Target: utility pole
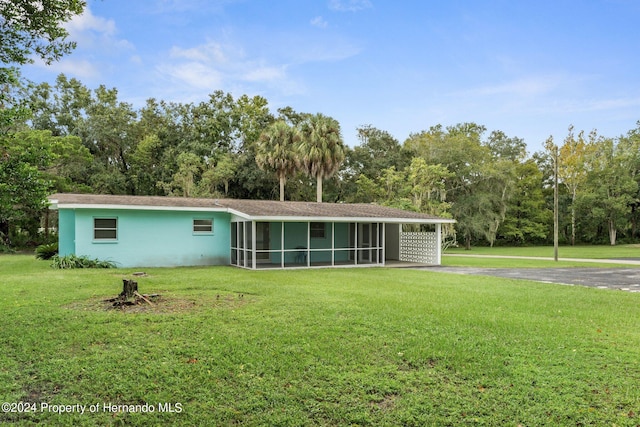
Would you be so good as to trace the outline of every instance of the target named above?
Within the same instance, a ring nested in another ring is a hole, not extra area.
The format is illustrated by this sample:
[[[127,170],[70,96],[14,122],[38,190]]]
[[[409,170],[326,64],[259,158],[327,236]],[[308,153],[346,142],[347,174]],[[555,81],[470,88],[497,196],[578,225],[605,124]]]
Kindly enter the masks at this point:
[[[558,210],[559,212],[558,191],[558,146],[554,144],[554,261],[558,262],[558,239],[559,217]]]

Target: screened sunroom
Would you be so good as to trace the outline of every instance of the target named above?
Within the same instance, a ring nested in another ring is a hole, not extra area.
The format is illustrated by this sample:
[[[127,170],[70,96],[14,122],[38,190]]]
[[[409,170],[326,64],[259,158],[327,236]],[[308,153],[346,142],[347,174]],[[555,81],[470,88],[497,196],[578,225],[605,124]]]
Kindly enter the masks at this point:
[[[231,264],[247,268],[278,268],[384,264],[384,223],[376,222],[344,222],[322,221],[291,222],[283,221],[278,222],[258,221],[231,221]]]
[[[231,264],[240,267],[252,269],[329,267],[348,266],[383,266],[389,262],[406,262],[435,265],[440,264],[440,249],[441,224],[423,224],[418,231],[405,231],[409,228],[400,223],[390,223],[382,221],[269,221],[244,220],[237,218],[231,222]]]

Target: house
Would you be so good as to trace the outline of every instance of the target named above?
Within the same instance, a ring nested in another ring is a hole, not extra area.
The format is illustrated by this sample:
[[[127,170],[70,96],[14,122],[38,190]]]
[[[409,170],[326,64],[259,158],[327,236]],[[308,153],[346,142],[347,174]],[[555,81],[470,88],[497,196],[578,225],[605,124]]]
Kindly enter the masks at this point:
[[[435,265],[441,264],[441,226],[455,221],[429,215],[370,204],[354,204],[194,198],[77,194],[55,194],[49,197],[50,208],[58,210],[59,252],[61,256],[72,254],[116,262],[119,267],[217,265],[232,265],[249,269],[336,266],[383,266],[390,261],[402,261]],[[404,231],[408,225],[429,231],[412,232]]]

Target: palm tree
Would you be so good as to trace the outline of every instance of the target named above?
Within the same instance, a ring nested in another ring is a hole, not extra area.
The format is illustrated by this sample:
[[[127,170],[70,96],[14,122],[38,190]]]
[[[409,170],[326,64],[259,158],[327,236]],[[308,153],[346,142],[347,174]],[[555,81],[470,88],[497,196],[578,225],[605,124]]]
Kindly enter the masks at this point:
[[[340,124],[334,119],[319,113],[311,116],[301,124],[301,140],[299,148],[299,164],[308,175],[316,178],[317,184],[317,202],[322,202],[322,188],[323,180],[332,176],[338,171],[345,158],[345,149],[340,130]]]
[[[289,176],[297,169],[297,160],[296,149],[300,138],[296,129],[291,127],[281,119],[272,124],[262,132],[258,140],[257,145],[256,161],[261,170],[274,170],[280,182],[280,201],[284,201],[285,197],[284,191],[286,179]]]

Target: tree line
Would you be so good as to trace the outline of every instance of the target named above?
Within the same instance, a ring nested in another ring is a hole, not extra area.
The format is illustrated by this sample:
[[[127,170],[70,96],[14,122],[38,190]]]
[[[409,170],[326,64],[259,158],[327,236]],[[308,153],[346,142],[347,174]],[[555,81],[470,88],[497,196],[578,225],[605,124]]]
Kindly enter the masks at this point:
[[[118,99],[118,91],[101,86],[91,91],[78,80],[59,75],[54,85],[30,83],[16,89],[15,103],[27,110],[23,118],[3,127],[3,160],[0,167],[3,190],[3,220],[22,231],[36,227],[42,207],[40,200],[50,192],[87,192],[109,194],[146,195],[378,203],[456,219],[455,232],[460,244],[507,245],[545,244],[551,242],[553,166],[556,143],[549,138],[545,150],[529,155],[524,140],[469,122],[446,127],[437,125],[411,135],[402,143],[385,131],[366,124],[357,129],[359,144],[354,147],[344,146],[338,121],[325,115],[297,112],[288,106],[272,114],[264,97],[237,97],[217,90],[201,103],[175,103],[149,99],[140,110]],[[621,137],[610,138],[569,128],[566,138],[557,146],[560,188],[561,241],[567,243],[615,243],[619,240],[634,241],[638,238],[640,162],[640,124]]]
[[[524,140],[471,122],[449,126],[435,125],[411,135],[401,143],[386,131],[367,124],[356,129],[359,143],[353,147],[345,146],[338,121],[321,113],[299,112],[288,106],[272,112],[265,98],[214,91],[200,103],[177,103],[149,98],[141,109],[119,100],[117,89],[101,86],[91,90],[76,79],[60,74],[54,84],[27,82],[20,78],[19,66],[31,61],[34,54],[48,63],[73,50],[61,23],[83,10],[83,1],[69,0],[54,2],[59,7],[46,12],[36,0],[18,0],[0,5],[2,44],[0,55],[0,117],[0,247],[38,240],[47,195],[57,191],[141,195],[377,203],[456,219],[455,227],[447,230],[448,239],[466,245],[526,245],[551,243],[553,224],[553,186],[556,161],[560,186],[560,236],[562,244],[634,242],[638,239],[640,163],[640,123],[624,135],[609,137],[568,127],[567,137],[557,143],[550,137],[542,151],[528,154]]]

